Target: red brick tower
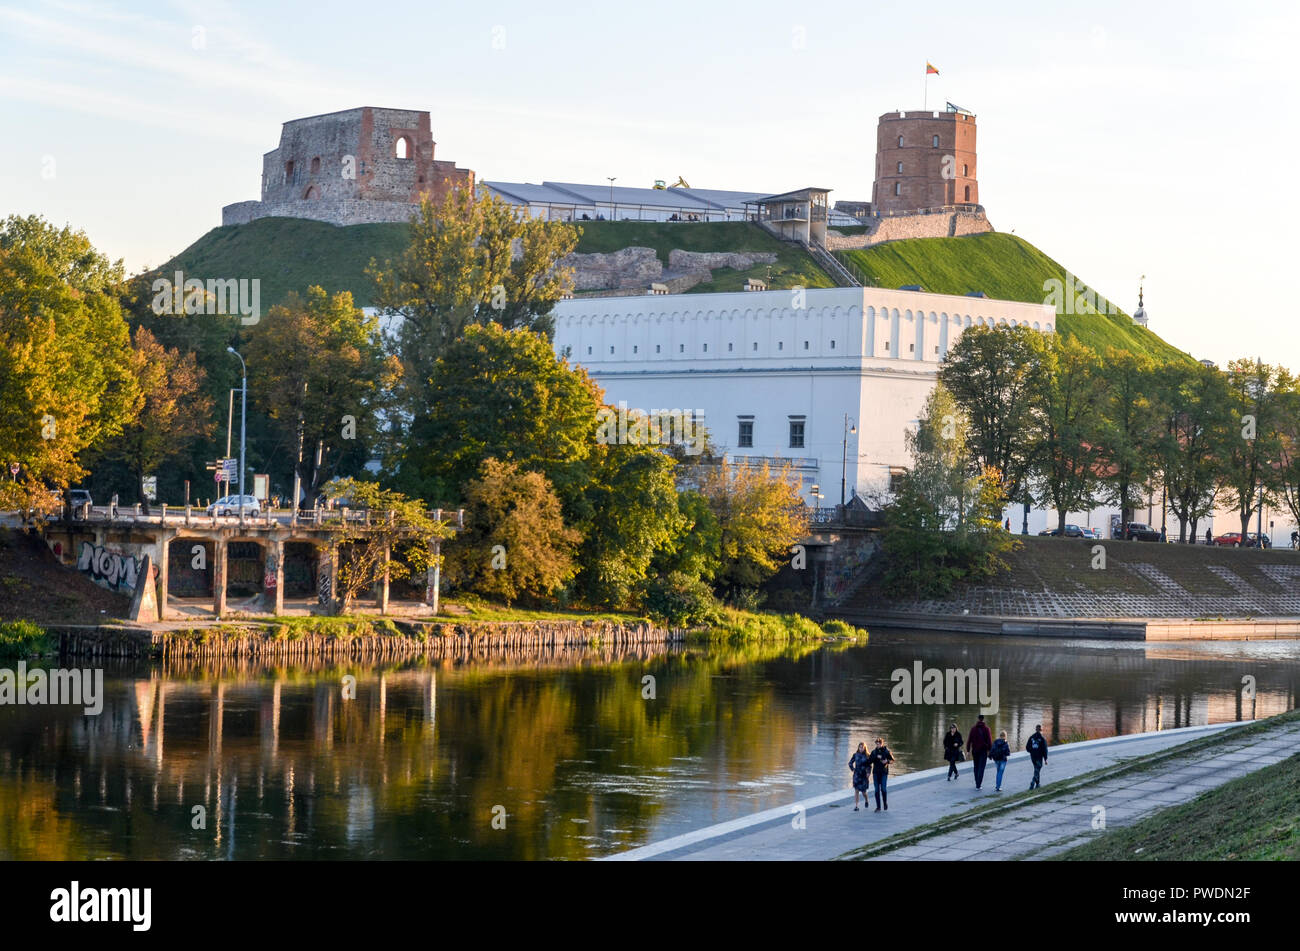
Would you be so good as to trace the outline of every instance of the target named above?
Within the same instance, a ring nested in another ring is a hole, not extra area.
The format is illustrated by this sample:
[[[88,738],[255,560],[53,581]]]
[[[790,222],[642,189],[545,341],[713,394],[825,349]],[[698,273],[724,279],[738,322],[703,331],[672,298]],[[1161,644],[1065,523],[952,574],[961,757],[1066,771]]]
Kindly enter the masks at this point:
[[[976,116],[951,106],[944,112],[892,112],[879,117],[873,208],[877,215],[909,213],[946,206],[979,204],[976,161]]]

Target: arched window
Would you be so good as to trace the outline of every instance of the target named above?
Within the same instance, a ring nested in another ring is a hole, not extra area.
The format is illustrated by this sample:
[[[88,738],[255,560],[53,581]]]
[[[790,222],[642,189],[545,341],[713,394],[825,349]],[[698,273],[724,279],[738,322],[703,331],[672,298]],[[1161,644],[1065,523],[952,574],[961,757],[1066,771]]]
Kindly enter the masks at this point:
[[[963,177],[969,177],[969,168],[968,164],[963,164]]]
[[[897,174],[903,174],[903,162],[897,162]]]
[[[901,183],[896,182],[894,188],[894,196],[901,196]]]
[[[285,163],[285,182],[288,183],[292,182],[294,170],[294,162],[290,160]]]
[[[319,199],[320,193],[316,186],[310,185],[306,190],[303,196],[304,200],[314,200]]]
[[[411,144],[408,136],[401,136],[396,140],[395,147],[395,157],[399,159],[407,159],[411,158]]]
[[[903,147],[903,137],[901,134],[898,138],[898,147],[901,148]]]
[[[932,136],[932,148],[939,148],[939,139],[941,138],[936,134]]]
[[[321,163],[319,157],[312,157],[310,170],[312,175],[319,174]]]
[[[967,185],[964,190],[965,202],[969,203],[971,200],[971,189],[969,185]]]

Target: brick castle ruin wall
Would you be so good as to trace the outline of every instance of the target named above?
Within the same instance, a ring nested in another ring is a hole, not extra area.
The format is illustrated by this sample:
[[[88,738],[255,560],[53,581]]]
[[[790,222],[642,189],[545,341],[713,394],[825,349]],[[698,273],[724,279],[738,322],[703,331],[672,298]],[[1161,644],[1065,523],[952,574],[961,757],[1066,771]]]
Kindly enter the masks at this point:
[[[264,155],[260,200],[234,203],[223,208],[223,225],[241,224],[262,217],[306,218],[340,225],[411,220],[423,195],[438,203],[454,188],[474,186],[474,173],[451,162],[435,159],[436,144],[432,138],[429,112],[363,107],[284,122],[279,147]]]

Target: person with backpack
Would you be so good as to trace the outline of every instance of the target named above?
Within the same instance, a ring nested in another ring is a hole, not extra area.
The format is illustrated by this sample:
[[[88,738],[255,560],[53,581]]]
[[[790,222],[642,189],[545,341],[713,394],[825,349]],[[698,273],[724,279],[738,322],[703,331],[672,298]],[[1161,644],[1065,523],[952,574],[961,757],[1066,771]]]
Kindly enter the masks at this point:
[[[850,759],[848,765],[852,772],[852,782],[854,790],[854,811],[859,811],[858,801],[860,794],[864,802],[869,802],[868,798],[870,783],[870,772],[871,757],[867,750],[864,742],[860,742],[856,751]]]
[[[963,738],[958,729],[956,723],[950,723],[949,728],[943,739],[944,751],[944,757],[949,763],[948,781],[958,777],[959,773],[956,763],[965,759],[962,750]]]
[[[974,777],[977,790],[981,789],[989,751],[992,746],[992,735],[987,725],[983,714],[979,714],[977,722],[970,730],[965,749],[972,754]]]
[[[1033,789],[1041,786],[1040,779],[1040,770],[1047,760],[1048,756],[1048,744],[1041,732],[1042,726],[1038,723],[1026,746],[1026,750],[1030,756],[1034,771],[1029,788]]]
[[[876,741],[876,747],[871,753],[872,770],[875,787],[876,811],[881,811],[882,805],[884,809],[888,810],[886,789],[889,764],[893,763],[894,759],[883,739],[878,737]]]
[[[995,791],[1001,791],[1003,776],[1011,753],[1006,730],[1000,732],[998,737],[994,742],[989,756],[996,763]]]

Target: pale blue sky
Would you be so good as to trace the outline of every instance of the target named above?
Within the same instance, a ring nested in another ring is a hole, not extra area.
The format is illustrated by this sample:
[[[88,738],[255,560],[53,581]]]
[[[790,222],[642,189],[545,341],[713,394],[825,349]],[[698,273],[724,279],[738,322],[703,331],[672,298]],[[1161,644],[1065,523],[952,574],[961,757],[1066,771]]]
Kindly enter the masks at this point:
[[[366,104],[430,110],[439,153],[487,179],[600,181],[645,185],[682,175],[696,187],[785,190],[811,184],[833,188],[832,198],[870,199],[876,118],[887,110],[920,108],[926,59],[942,71],[930,82],[929,105],[956,102],[979,115],[980,195],[996,228],[1026,237],[1131,311],[1142,273],[1153,330],[1199,357],[1262,356],[1300,370],[1300,336],[1288,305],[1300,208],[1296,189],[1299,13],[1291,3],[1093,2],[1082,8],[1037,3],[960,3],[718,2],[414,3],[0,2],[0,108],[8,132],[0,138],[0,214],[33,212],[86,229],[97,245],[135,270],[162,262],[219,223],[222,204],[258,197],[262,153],[275,147],[284,120]]]

